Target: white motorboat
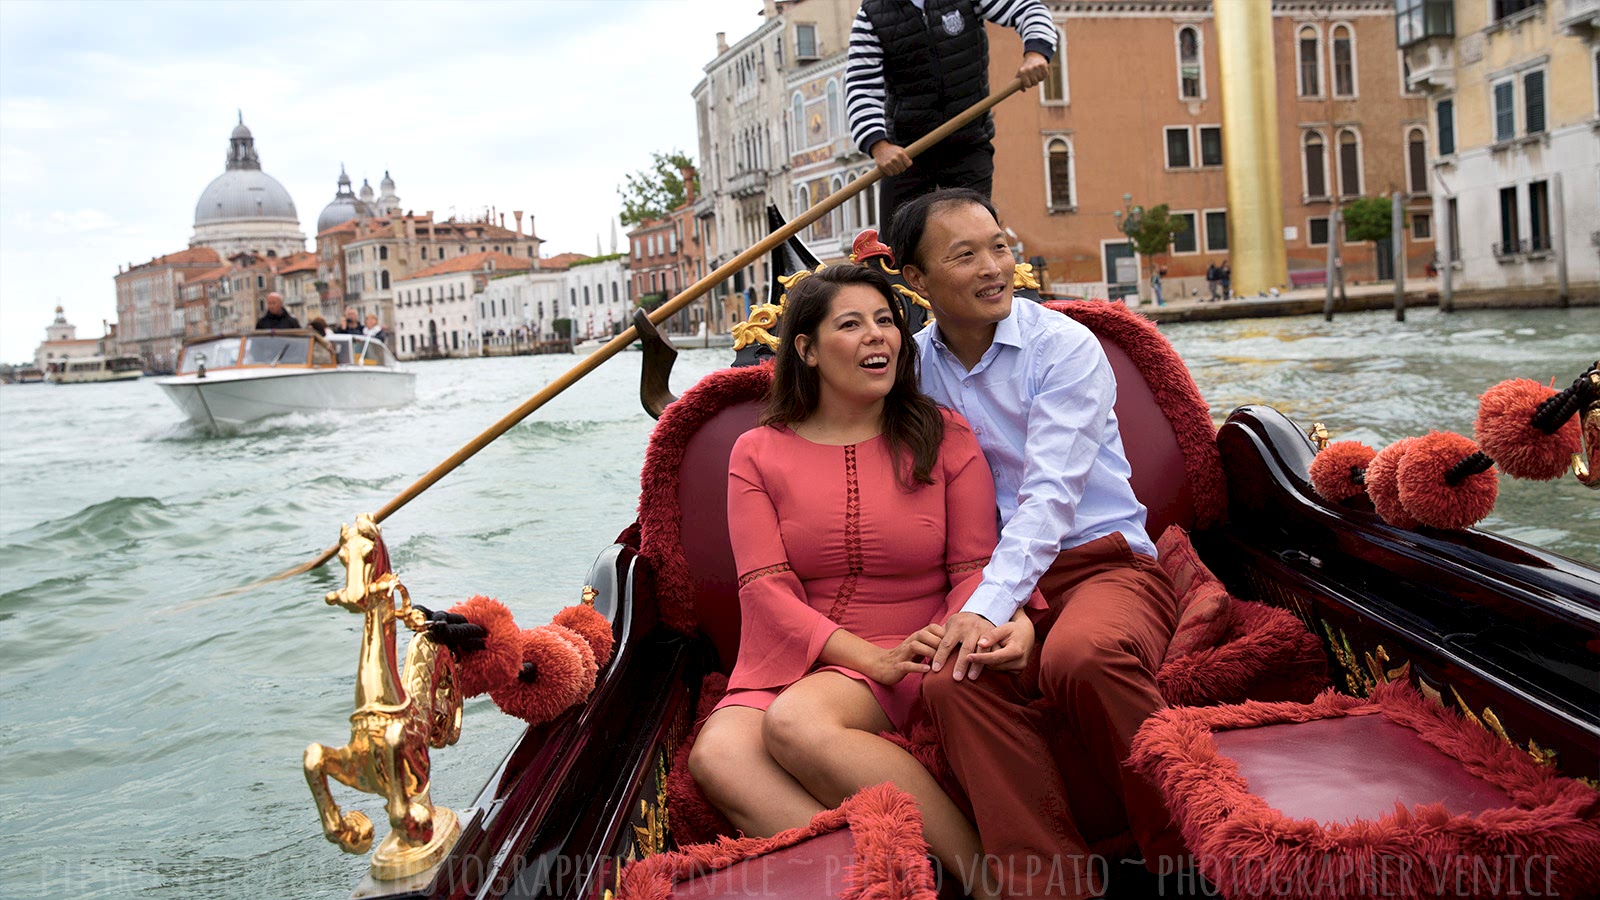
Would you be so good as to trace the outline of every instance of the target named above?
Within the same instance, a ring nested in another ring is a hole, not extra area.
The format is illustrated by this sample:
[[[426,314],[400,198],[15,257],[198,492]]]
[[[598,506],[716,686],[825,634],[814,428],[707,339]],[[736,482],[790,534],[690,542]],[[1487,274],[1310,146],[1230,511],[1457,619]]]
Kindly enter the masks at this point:
[[[91,383],[113,381],[136,380],[143,375],[141,360],[135,356],[89,356],[57,360],[49,363],[45,375],[46,380],[58,384]]]
[[[156,380],[165,393],[192,421],[216,430],[271,416],[297,412],[362,411],[400,406],[415,399],[415,374],[401,370],[386,345],[361,335],[329,334],[325,338],[307,330],[253,332],[237,335],[197,339],[184,344],[177,375]]]

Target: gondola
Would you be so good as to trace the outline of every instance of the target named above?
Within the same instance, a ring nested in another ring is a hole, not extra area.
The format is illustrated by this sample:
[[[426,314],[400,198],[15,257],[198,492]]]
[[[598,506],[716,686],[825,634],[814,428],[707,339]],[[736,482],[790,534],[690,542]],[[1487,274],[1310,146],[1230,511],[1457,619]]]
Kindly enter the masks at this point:
[[[1152,325],[1120,305],[1040,297],[1025,266],[1017,268],[1017,302],[1045,302],[1098,335],[1118,378],[1117,414],[1152,537],[1178,525],[1233,601],[1231,622],[1212,648],[1165,663],[1160,684],[1172,707],[1145,725],[1135,757],[1169,793],[1205,880],[1192,883],[1195,895],[1243,896],[1289,871],[1304,877],[1273,896],[1380,896],[1373,855],[1337,823],[1368,815],[1417,883],[1478,873],[1472,854],[1428,873],[1433,857],[1406,844],[1435,809],[1461,839],[1502,840],[1524,858],[1553,843],[1573,858],[1493,877],[1499,894],[1507,877],[1585,897],[1600,885],[1600,570],[1481,530],[1391,525],[1362,493],[1334,501],[1318,493],[1311,474],[1326,434],[1263,405],[1237,408],[1218,428],[1176,352]],[[740,639],[737,586],[726,522],[726,464],[735,437],[752,426],[769,374],[762,362],[782,301],[739,326],[734,363],[675,398],[665,390],[674,350],[642,313],[635,319],[646,349],[640,399],[658,421],[645,458],[638,521],[623,523],[555,622],[528,629],[516,673],[490,695],[531,723],[470,806],[420,817],[430,786],[427,747],[452,743],[461,732],[461,697],[492,681],[478,649],[459,658],[429,635],[429,614],[410,604],[371,519],[344,529],[345,588],[326,599],[368,616],[351,745],[339,766],[308,750],[307,771],[329,838],[365,853],[375,829],[336,807],[326,780],[362,767],[381,776],[358,787],[387,794],[392,830],[352,897],[603,899],[681,896],[865,896],[856,880],[867,869],[892,873],[884,896],[959,896],[950,880],[926,879],[927,859],[874,860],[850,808],[808,831],[761,843],[737,838],[698,792],[683,765],[698,722],[718,695]],[[1104,852],[1107,896],[1142,896],[1136,851],[1111,821],[1089,839]],[[1589,465],[1600,464],[1600,369],[1574,401]],[[771,251],[774,299],[818,262],[793,238]],[[1292,819],[1301,831],[1277,833],[1258,870],[1208,856]],[[857,241],[856,262],[895,270],[870,232]],[[1308,859],[1349,865],[1324,883],[1301,870]],[[1201,784],[1237,787],[1234,794],[1181,795],[1198,772]],[[417,629],[402,667],[394,642],[400,622]],[[908,289],[903,308],[919,326],[928,313]],[[1227,819],[1241,808],[1259,814],[1250,829]],[[1516,843],[1504,837],[1509,819],[1527,827]],[[1100,786],[1072,785],[1092,805]],[[938,774],[937,748],[921,747],[930,768]]]

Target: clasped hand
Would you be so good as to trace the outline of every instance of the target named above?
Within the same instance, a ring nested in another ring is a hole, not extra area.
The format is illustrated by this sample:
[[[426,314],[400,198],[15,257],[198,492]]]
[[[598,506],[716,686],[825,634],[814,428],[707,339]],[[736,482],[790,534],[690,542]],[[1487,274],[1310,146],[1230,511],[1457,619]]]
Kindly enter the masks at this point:
[[[908,674],[921,674],[940,670],[953,651],[955,655],[953,679],[976,679],[985,667],[1005,672],[1020,671],[1026,666],[1035,638],[1032,622],[1020,609],[1011,620],[997,627],[980,615],[962,612],[951,616],[944,624],[932,623],[907,637],[897,647],[881,649],[872,672],[865,673],[876,682],[889,686],[897,684]]]

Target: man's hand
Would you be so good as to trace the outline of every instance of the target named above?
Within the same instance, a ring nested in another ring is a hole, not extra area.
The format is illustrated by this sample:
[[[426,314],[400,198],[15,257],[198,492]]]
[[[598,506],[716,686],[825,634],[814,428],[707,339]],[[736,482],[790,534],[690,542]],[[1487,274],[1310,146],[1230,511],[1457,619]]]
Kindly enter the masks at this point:
[[[870,149],[870,153],[878,166],[884,171],[886,175],[893,176],[903,173],[912,165],[911,157],[907,155],[902,147],[887,140],[879,140]]]
[[[944,633],[944,627],[937,623],[932,623],[909,636],[897,647],[883,650],[877,665],[872,672],[862,672],[875,681],[886,686],[897,685],[907,674],[928,672],[929,667],[925,660],[933,656]]]
[[[934,655],[931,669],[936,672],[941,670],[953,652],[954,656],[952,676],[955,681],[976,679],[983,669],[983,663],[970,661],[969,657],[973,652],[985,648],[979,646],[979,640],[995,631],[995,626],[987,619],[975,613],[958,612],[948,618],[944,624],[944,634]]]
[[[979,650],[969,656],[969,664],[974,661],[997,671],[1010,672],[1020,671],[1026,667],[1035,641],[1035,633],[1031,619],[1026,615],[1025,608],[1020,608],[1013,618],[978,640]]]
[[[1049,72],[1049,61],[1040,53],[1033,51],[1028,51],[1024,55],[1022,64],[1017,73],[1017,77],[1021,80],[1024,89],[1032,87],[1044,81]]]

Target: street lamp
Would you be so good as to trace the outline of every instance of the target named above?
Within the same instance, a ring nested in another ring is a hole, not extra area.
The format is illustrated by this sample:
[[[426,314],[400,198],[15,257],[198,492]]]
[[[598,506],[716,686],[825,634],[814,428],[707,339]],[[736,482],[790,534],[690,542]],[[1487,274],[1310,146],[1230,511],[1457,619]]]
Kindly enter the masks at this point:
[[[1142,223],[1143,207],[1138,205],[1132,205],[1132,193],[1123,194],[1124,208],[1113,212],[1114,217],[1117,221],[1119,230],[1132,240]]]

